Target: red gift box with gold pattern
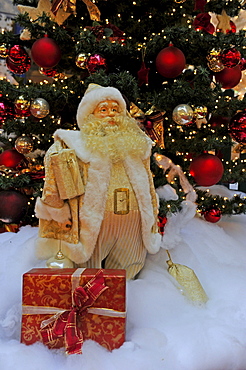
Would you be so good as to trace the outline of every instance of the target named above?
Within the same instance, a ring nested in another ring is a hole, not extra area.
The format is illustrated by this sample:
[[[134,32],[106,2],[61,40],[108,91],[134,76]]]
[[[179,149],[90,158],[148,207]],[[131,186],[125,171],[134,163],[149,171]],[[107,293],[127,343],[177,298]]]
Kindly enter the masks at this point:
[[[123,344],[125,339],[126,301],[126,275],[125,270],[103,269],[86,269],[80,268],[76,269],[68,268],[63,269],[35,268],[23,275],[23,286],[21,342],[27,344],[32,344],[38,341],[45,343],[50,348],[58,348],[65,347],[67,353],[81,353],[81,348],[84,340],[91,339],[110,350],[118,348]],[[77,344],[71,343],[77,337]]]

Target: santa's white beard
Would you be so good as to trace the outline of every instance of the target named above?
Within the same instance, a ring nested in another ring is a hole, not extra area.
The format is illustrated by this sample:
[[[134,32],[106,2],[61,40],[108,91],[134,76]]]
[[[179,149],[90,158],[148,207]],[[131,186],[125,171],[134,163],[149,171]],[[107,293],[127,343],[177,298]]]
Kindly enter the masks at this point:
[[[113,118],[108,117],[100,119],[91,114],[83,123],[81,127],[81,132],[86,143],[88,149],[93,152],[104,156],[108,156],[115,162],[124,159],[126,155],[137,156],[144,156],[149,149],[149,139],[145,134],[138,126],[136,122],[133,118],[121,115]],[[114,121],[114,124],[108,123]]]

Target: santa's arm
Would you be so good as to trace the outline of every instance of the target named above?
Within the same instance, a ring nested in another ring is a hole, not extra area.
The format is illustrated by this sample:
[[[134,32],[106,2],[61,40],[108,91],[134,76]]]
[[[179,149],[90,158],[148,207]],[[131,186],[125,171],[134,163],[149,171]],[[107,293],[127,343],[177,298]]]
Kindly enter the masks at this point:
[[[60,198],[55,177],[53,167],[51,161],[51,155],[54,149],[56,144],[52,144],[54,145],[47,151],[44,161],[45,169],[45,181],[43,190],[42,197],[37,199],[35,207],[35,213],[37,218],[48,220],[54,220],[61,223],[65,223],[69,220],[71,216],[69,204],[65,201]]]

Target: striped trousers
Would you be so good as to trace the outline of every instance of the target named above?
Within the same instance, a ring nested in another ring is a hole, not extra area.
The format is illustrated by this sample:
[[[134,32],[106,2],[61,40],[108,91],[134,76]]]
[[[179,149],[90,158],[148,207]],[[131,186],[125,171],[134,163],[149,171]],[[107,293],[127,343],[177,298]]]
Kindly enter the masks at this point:
[[[147,251],[143,244],[141,228],[141,218],[139,210],[134,210],[125,215],[118,215],[111,212],[105,212],[104,218],[93,254],[89,261],[86,263],[86,267],[91,268],[102,268],[102,261],[105,261],[104,269],[125,269],[126,273],[127,279],[131,279],[143,268],[146,257]]]

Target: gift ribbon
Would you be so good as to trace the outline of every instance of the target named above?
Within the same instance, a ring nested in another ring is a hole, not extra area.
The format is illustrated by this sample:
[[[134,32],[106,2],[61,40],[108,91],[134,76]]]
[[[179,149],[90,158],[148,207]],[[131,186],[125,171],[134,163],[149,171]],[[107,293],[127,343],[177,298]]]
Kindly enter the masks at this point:
[[[78,354],[82,353],[81,349],[83,342],[83,335],[81,330],[76,325],[78,315],[84,315],[88,313],[120,318],[126,318],[126,312],[122,312],[111,309],[96,307],[91,307],[98,297],[108,288],[104,283],[103,270],[99,270],[95,276],[83,287],[79,286],[80,278],[81,274],[84,272],[85,268],[77,268],[71,277],[72,287],[72,306],[70,310],[66,310],[57,307],[31,306],[23,306],[22,313],[24,315],[41,314],[55,314],[47,320],[42,321],[41,326],[41,333],[44,344],[48,344],[53,341],[61,337],[64,338],[65,347],[67,354]],[[51,324],[52,325],[51,329],[46,327]]]
[[[72,13],[76,14],[76,1],[72,0],[54,0],[52,4],[51,10],[54,15],[56,15],[60,7],[63,6],[63,10],[66,12]],[[90,19],[96,21],[100,21],[100,16],[101,14],[98,8],[92,1],[88,0],[82,0],[85,4],[89,13],[90,17]]]

